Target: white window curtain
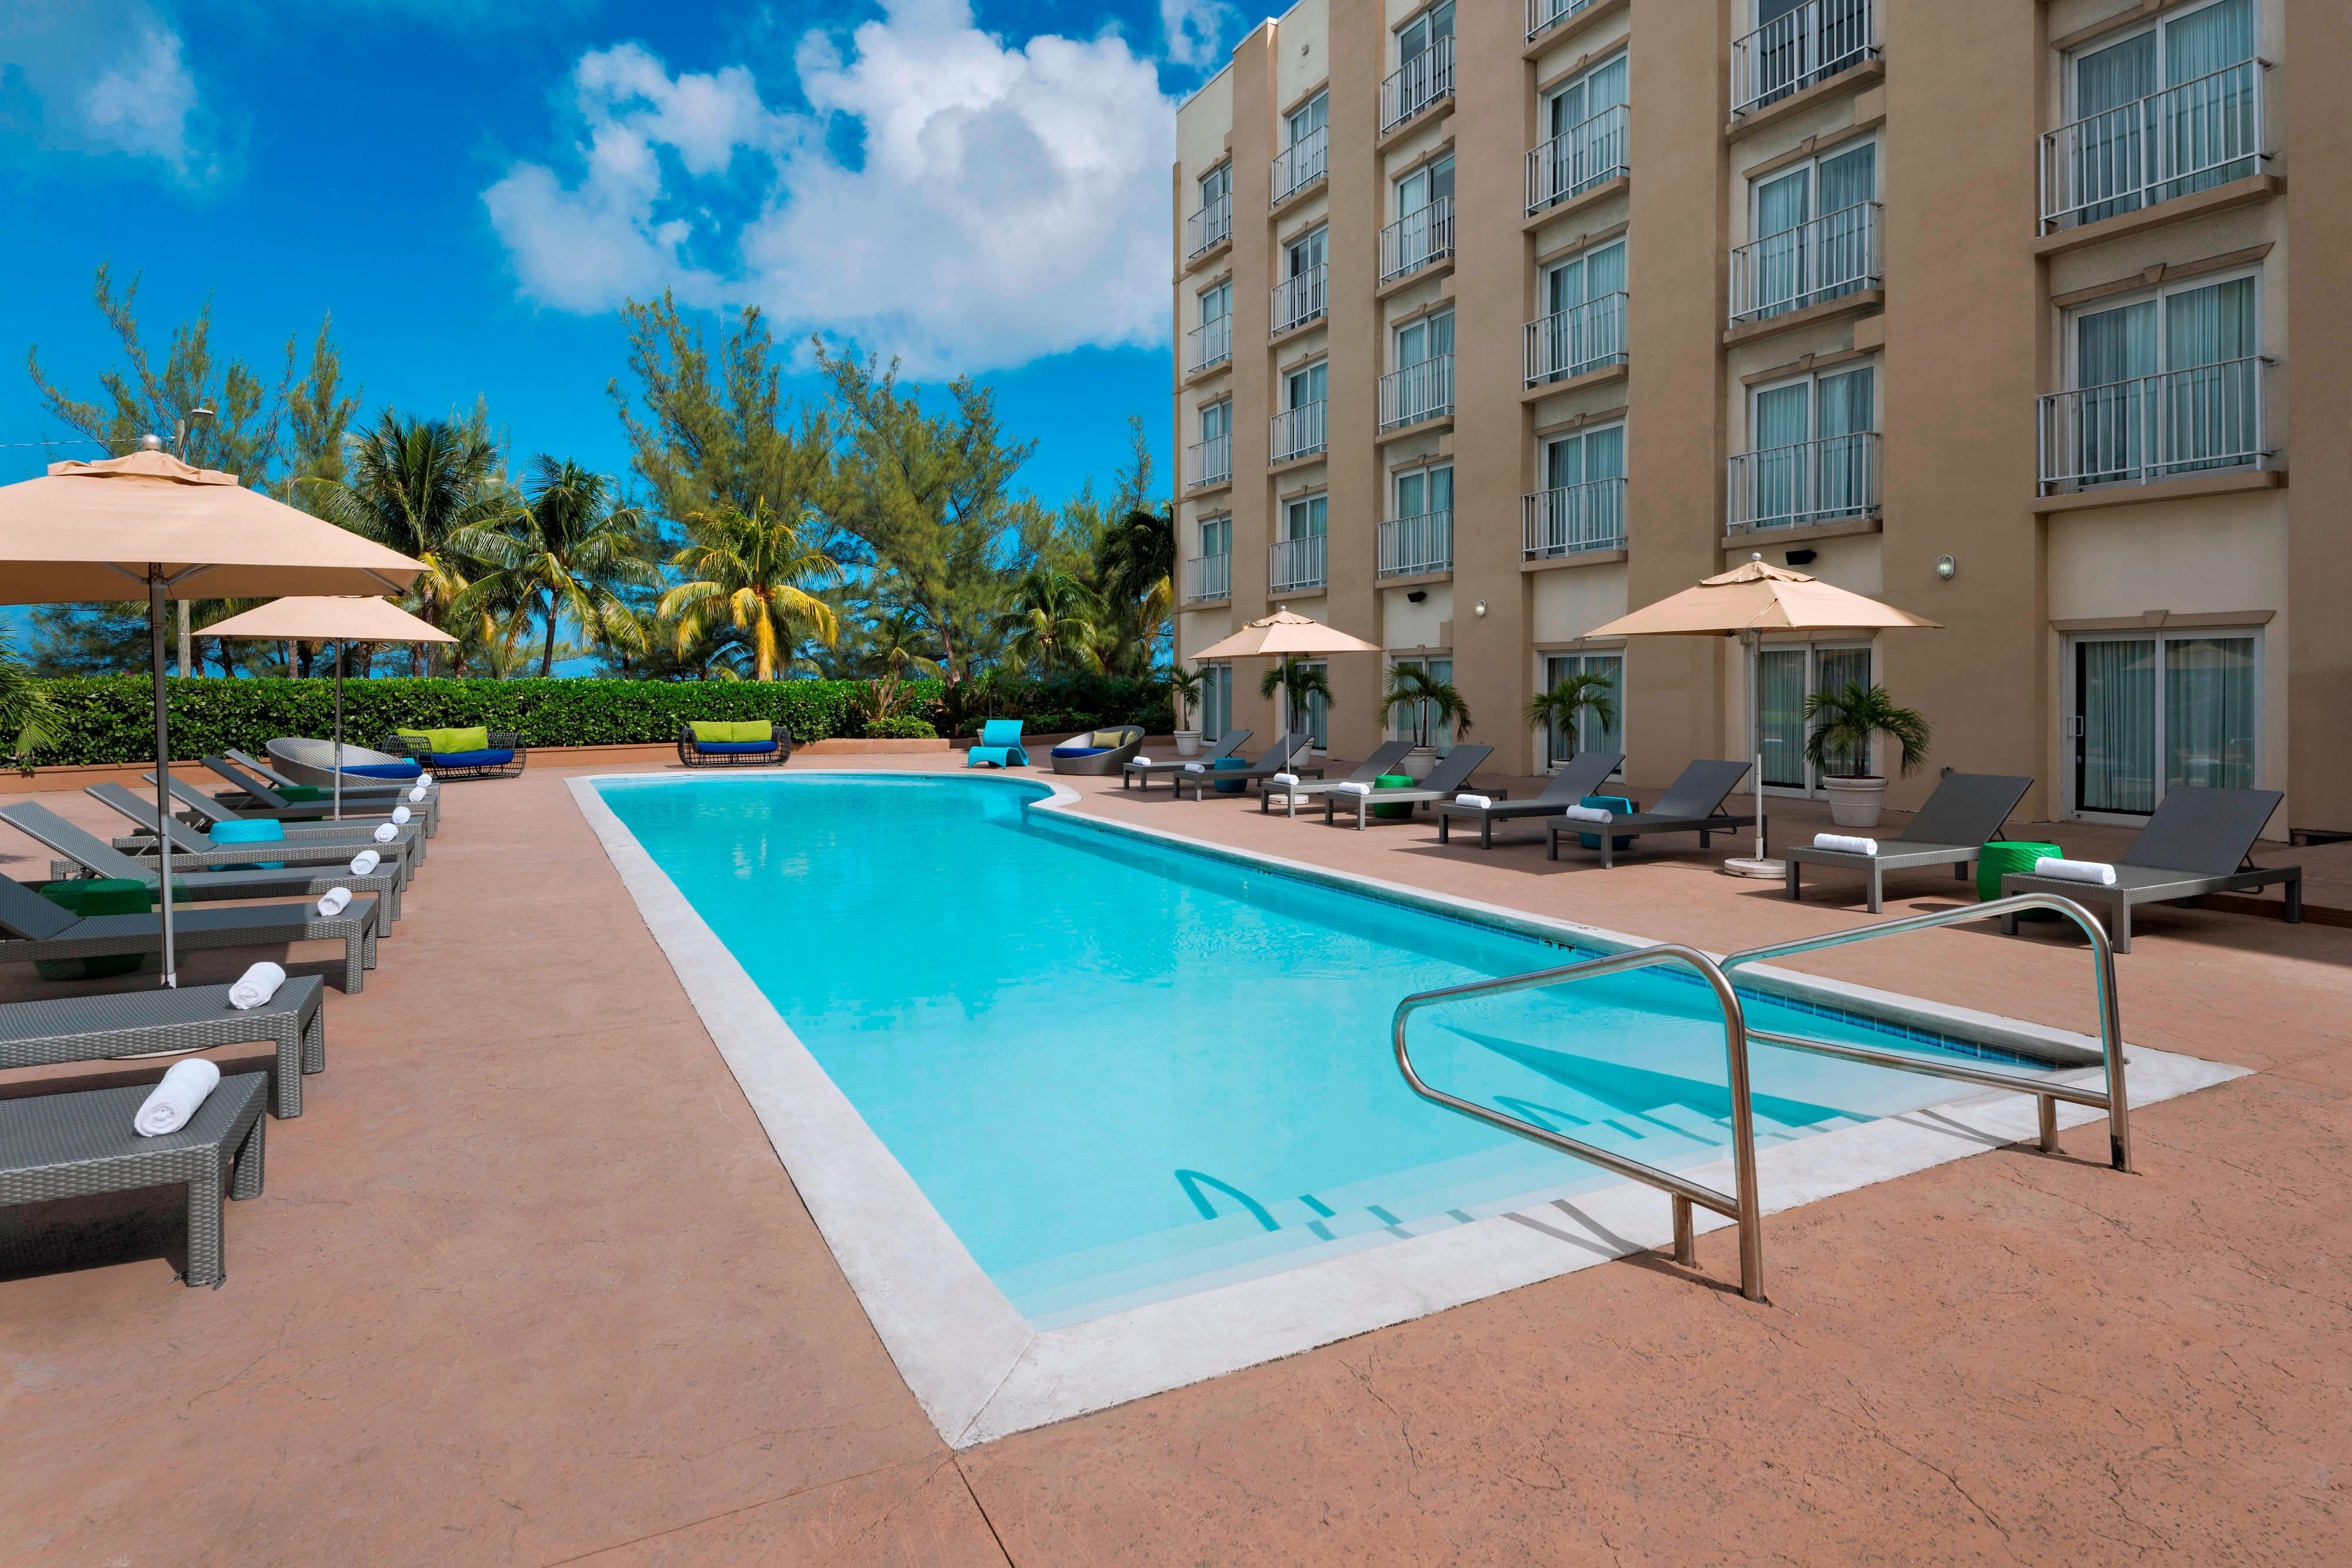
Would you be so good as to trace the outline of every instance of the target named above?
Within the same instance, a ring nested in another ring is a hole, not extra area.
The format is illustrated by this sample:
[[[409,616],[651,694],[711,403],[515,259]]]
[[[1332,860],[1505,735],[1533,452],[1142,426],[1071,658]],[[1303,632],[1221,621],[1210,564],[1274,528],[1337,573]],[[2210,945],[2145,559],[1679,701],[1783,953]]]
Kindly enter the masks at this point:
[[[1545,663],[1545,690],[1554,689],[1575,674],[1598,674],[1607,678],[1619,712],[1616,723],[1605,723],[1589,709],[1580,715],[1572,733],[1555,724],[1547,732],[1547,760],[1554,768],[1565,763],[1578,753],[1595,751],[1617,752],[1622,750],[1622,654],[1611,653],[1547,656]]]
[[[2165,739],[2167,788],[2189,787],[2252,788],[2256,780],[2257,700],[2255,644],[2252,637],[2196,637],[2167,640],[2165,650]]]
[[[2077,676],[2084,729],[2077,762],[2077,808],[2084,810],[2146,814],[2155,808],[2156,641],[2133,639],[2079,643]]]
[[[1843,374],[1821,376],[1817,383],[1817,434],[1820,439],[1814,466],[1815,490],[1811,511],[1822,516],[1856,515],[1866,512],[1871,501],[1873,452],[1865,433],[1874,430],[1874,371],[1867,366]]]

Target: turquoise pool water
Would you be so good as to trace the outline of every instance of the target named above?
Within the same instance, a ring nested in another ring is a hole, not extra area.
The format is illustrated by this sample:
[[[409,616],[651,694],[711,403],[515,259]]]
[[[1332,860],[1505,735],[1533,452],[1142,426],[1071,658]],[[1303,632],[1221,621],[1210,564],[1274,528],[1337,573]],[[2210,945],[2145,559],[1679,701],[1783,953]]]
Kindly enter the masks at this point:
[[[1571,960],[1563,946],[1026,810],[1043,789],[975,779],[805,775],[673,782],[602,781],[598,792],[727,946],[1014,1307],[1043,1328],[1441,1228],[1620,1179],[1420,1100],[1404,1087],[1388,1045],[1393,1006],[1410,992]],[[1428,1011],[1414,1023],[1414,1060],[1431,1083],[1670,1168],[1707,1164],[1727,1152],[1728,1109],[1720,1019],[1698,985],[1655,971]],[[1759,1138],[1768,1145],[1951,1098],[1948,1082],[1757,1046]],[[1921,1051],[1939,1048],[1864,1022],[1750,998],[1752,1024]]]

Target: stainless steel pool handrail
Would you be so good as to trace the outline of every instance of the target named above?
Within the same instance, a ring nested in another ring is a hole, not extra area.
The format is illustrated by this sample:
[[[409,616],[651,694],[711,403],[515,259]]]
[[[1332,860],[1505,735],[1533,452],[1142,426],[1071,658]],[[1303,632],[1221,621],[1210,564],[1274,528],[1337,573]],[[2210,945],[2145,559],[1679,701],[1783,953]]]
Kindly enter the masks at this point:
[[[1759,1029],[1749,1030],[1749,1037],[1788,1049],[1990,1087],[2021,1091],[2037,1096],[2039,1145],[2045,1153],[2057,1150],[2056,1101],[2104,1108],[2108,1113],[2111,1165],[2116,1171],[2132,1172],[2126,1074],[2112,943],[2096,917],[2076,902],[2051,894],[2027,894],[1742,951],[1722,958],[1719,967],[1726,977],[1736,967],[1866,941],[1976,920],[1998,918],[2029,909],[2046,909],[2070,919],[2082,929],[2091,943],[2105,1090],[2053,1083],[2046,1080]]]
[[[1426,1099],[1671,1195],[1675,1259],[1685,1267],[1696,1266],[1693,1204],[1732,1218],[1738,1227],[1742,1295],[1751,1301],[1764,1301],[1761,1220],[1748,1046],[1749,1035],[1740,1000],[1722,967],[1702,952],[1680,945],[1665,944],[1514,976],[1467,983],[1407,996],[1396,1007],[1392,1044],[1400,1069],[1412,1090]],[[1732,1195],[1435,1089],[1421,1079],[1408,1053],[1407,1029],[1412,1013],[1444,1002],[1535,989],[1665,964],[1680,964],[1697,972],[1712,990],[1725,1021],[1736,1189]]]

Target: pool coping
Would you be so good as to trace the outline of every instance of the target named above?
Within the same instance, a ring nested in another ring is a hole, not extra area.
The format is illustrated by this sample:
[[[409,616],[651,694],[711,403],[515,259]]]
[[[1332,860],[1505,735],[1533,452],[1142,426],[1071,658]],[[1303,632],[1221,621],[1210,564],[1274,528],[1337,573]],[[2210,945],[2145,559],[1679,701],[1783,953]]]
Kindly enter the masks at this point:
[[[1668,1243],[1671,1227],[1664,1194],[1629,1182],[1041,1332],[1016,1311],[711,929],[601,797],[597,784],[745,786],[776,781],[778,773],[729,775],[593,774],[565,780],[737,1081],[900,1374],[943,1439],[959,1449],[1269,1361]],[[1759,1152],[1759,1185],[1767,1215],[2034,1136],[2035,1105],[2028,1095],[1989,1090]],[[1607,951],[1655,945],[1643,938],[1081,813],[1077,792],[1045,779],[954,774],[967,784],[1023,789],[1031,806],[1101,832],[1131,837],[1547,940]],[[2095,1060],[2096,1041],[2079,1033],[1759,965],[1740,970],[1741,987],[1832,1005],[2056,1061]],[[2127,1059],[2134,1108],[2246,1075],[2247,1069],[2134,1045]],[[938,774],[798,768],[791,773],[896,781]],[[1734,1185],[1728,1158],[1682,1174],[1726,1191]],[[2062,1127],[2100,1118],[2090,1107],[2059,1105]],[[1700,1210],[1698,1229],[1720,1229],[1730,1221]]]

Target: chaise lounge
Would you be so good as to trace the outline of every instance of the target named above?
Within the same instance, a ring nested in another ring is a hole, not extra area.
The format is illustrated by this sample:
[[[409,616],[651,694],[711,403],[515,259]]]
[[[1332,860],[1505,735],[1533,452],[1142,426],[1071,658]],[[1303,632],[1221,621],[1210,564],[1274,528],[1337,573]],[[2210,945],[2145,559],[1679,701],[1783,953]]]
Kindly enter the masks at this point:
[[[228,984],[60,997],[0,1005],[0,1070],[114,1060],[268,1042],[277,1048],[271,1111],[281,1119],[302,1114],[302,1077],[324,1071],[324,981],[312,975],[289,977],[259,1007],[239,1009],[230,1005]]]
[[[1951,864],[1957,880],[1966,880],[1986,842],[1997,835],[2033,781],[2029,777],[1956,774],[1947,775],[1901,833],[1881,842],[1876,855],[1805,845],[1785,851],[1787,895],[1791,901],[1800,899],[1801,866],[1859,870],[1864,873],[1868,913],[1882,913],[1885,872]]]
[[[288,865],[346,865],[363,847],[376,849],[383,863],[400,869],[406,882],[413,883],[415,873],[413,835],[384,844],[307,840],[290,836],[276,841],[216,841],[178,819],[166,816],[163,821],[172,841],[175,876],[183,869],[225,869],[274,860]],[[136,831],[111,840],[111,849],[139,857],[157,855],[155,803],[111,781],[85,788],[85,793],[131,821]]]
[[[173,908],[174,946],[180,952],[255,946],[281,946],[302,941],[341,941],[346,946],[342,989],[349,995],[363,988],[363,971],[375,967],[379,902],[372,895],[358,895],[337,916],[320,917],[311,904]],[[78,916],[13,878],[0,876],[0,963],[161,953],[161,916],[156,913]]]
[[[1494,753],[1491,746],[1455,746],[1440,759],[1428,776],[1417,786],[1410,788],[1376,789],[1365,793],[1334,790],[1324,795],[1325,821],[1328,826],[1334,821],[1334,809],[1343,800],[1353,800],[1358,831],[1367,828],[1373,807],[1401,805],[1416,810],[1419,804],[1446,801],[1467,787],[1473,773]]]
[[[384,900],[384,936],[400,915],[401,892],[405,880],[397,861],[387,861],[370,874],[353,874],[347,864],[338,869],[290,866],[184,871],[175,862],[173,878],[175,890],[195,903],[268,898],[316,897],[339,885],[354,894],[377,894]],[[93,877],[145,883],[152,895],[160,892],[159,873],[155,865],[136,860],[34,801],[0,806],[0,821],[46,846]]]
[[[1171,783],[1188,774],[1196,764],[1208,766],[1223,758],[1236,754],[1252,737],[1254,732],[1244,728],[1228,731],[1201,755],[1193,758],[1168,761],[1154,761],[1133,758],[1123,764],[1120,770],[1123,790],[1132,785],[1148,789],[1155,779],[1165,779]]]
[[[1755,817],[1723,813],[1722,802],[1750,770],[1748,763],[1702,758],[1689,763],[1650,811],[1613,816],[1606,823],[1564,817],[1552,821],[1548,827],[1548,858],[1558,861],[1562,839],[1578,840],[1590,834],[1597,839],[1602,869],[1612,869],[1618,839],[1653,834],[1696,832],[1702,849],[1708,848],[1713,833],[1755,826]]]
[[[420,864],[427,853],[421,816],[405,824],[395,824],[394,840],[381,842],[373,838],[374,830],[391,821],[385,816],[346,817],[339,821],[321,821],[308,815],[308,806],[293,808],[285,812],[265,810],[236,810],[204,795],[174,775],[171,781],[171,799],[197,824],[209,830],[226,822],[267,820],[279,821],[289,842],[349,845],[353,855],[362,848],[373,847],[383,852],[394,842]],[[152,788],[154,781],[152,773],[142,776]]]
[[[1300,764],[1298,759],[1310,754],[1314,739],[1308,731],[1291,732],[1246,768],[1221,768],[1213,762],[1190,764],[1175,778],[1174,793],[1179,800],[1187,786],[1195,789],[1194,800],[1204,800],[1209,789],[1217,786],[1234,786],[1225,793],[1237,793],[1251,784],[1271,779],[1276,772],[1320,778],[1322,768]]]
[[[1394,740],[1385,742],[1342,780],[1321,779],[1280,785],[1270,778],[1260,784],[1261,813],[1268,812],[1273,796],[1286,795],[1286,815],[1295,818],[1302,800],[1310,803],[1313,797],[1328,793],[1341,782],[1374,783],[1380,777],[1394,771],[1412,748],[1412,741]]]
[[[1485,806],[1447,800],[1434,805],[1441,843],[1448,842],[1451,821],[1459,819],[1478,823],[1481,849],[1491,849],[1495,822],[1554,815],[1594,794],[1622,764],[1623,755],[1585,752],[1567,761],[1537,796],[1519,802],[1498,799]]]
[[[441,806],[437,782],[427,789],[425,800],[413,803],[406,797],[415,787],[413,783],[394,793],[355,794],[347,789],[342,800],[343,816],[336,817],[333,795],[319,786],[298,786],[299,795],[282,790],[268,780],[255,778],[231,757],[204,757],[203,766],[235,787],[216,793],[211,799],[238,816],[249,819],[271,818],[288,822],[319,823],[330,826],[375,822],[405,805],[429,838],[437,832]],[[174,776],[174,798],[181,798],[178,779]]]

